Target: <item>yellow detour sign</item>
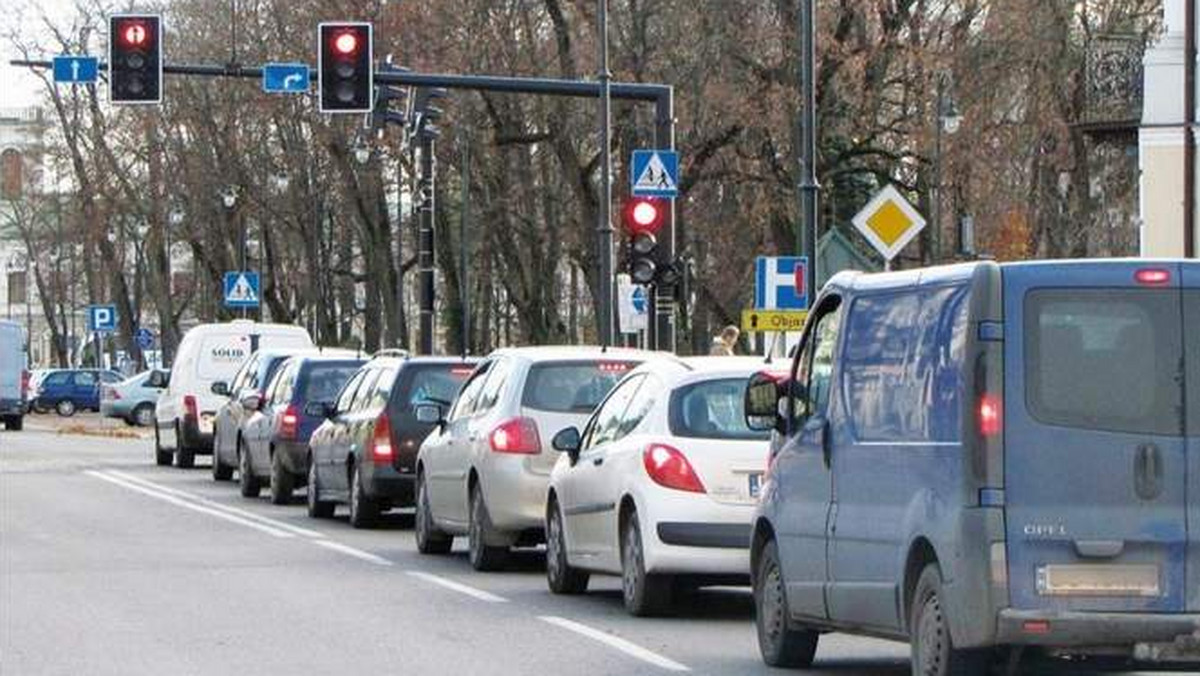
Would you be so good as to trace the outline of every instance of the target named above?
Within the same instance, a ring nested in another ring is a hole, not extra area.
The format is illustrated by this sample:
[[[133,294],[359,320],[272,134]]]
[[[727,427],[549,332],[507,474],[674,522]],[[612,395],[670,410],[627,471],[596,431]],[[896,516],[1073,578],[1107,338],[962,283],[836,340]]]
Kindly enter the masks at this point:
[[[853,222],[855,226],[881,255],[888,261],[894,259],[900,252],[926,225],[926,220],[904,197],[894,186],[888,185],[878,194],[854,217]]]
[[[808,314],[807,311],[750,310],[749,310],[742,310],[742,330],[748,332],[801,332]]]

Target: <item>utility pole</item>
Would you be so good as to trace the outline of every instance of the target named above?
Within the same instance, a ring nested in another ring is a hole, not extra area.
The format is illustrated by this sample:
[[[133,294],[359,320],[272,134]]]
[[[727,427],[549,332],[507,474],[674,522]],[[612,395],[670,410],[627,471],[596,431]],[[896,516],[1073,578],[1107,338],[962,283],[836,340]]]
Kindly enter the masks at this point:
[[[1185,258],[1192,258],[1196,256],[1195,216],[1196,206],[1196,142],[1195,133],[1197,94],[1196,73],[1197,62],[1196,13],[1196,0],[1185,0],[1184,111],[1184,230],[1183,237]]]
[[[598,0],[598,16],[599,74],[601,107],[600,116],[601,176],[600,199],[597,230],[597,240],[599,267],[598,283],[600,295],[598,307],[599,316],[600,346],[607,347],[614,343],[613,320],[613,230],[611,220],[612,182],[611,133],[611,74],[609,66],[609,54],[607,16],[607,0]]]
[[[817,264],[816,247],[819,230],[819,212],[818,203],[820,187],[816,172],[816,106],[815,83],[815,46],[816,32],[814,16],[814,0],[800,0],[799,16],[801,113],[800,118],[800,170],[799,174],[800,218],[797,229],[797,254],[807,256],[808,260],[806,285],[810,307],[815,300],[817,293]]]
[[[471,322],[470,287],[468,280],[469,267],[468,262],[469,248],[467,235],[470,215],[470,193],[471,151],[469,138],[464,138],[461,142],[462,150],[462,186],[460,234],[460,269],[459,273],[462,343],[462,354],[465,358],[470,352]]]

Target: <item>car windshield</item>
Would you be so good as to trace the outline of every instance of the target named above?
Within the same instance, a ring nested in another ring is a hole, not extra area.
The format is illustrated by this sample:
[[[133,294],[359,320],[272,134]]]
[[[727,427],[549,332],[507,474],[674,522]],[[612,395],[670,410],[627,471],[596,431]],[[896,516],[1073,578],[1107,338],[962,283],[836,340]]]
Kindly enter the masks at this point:
[[[742,408],[749,377],[740,377],[706,381],[686,386],[674,392],[671,403],[670,426],[674,436],[713,439],[740,440],[766,440],[771,433],[754,431],[747,427]]]
[[[582,362],[536,364],[531,368],[525,383],[522,406],[542,411],[565,413],[589,413],[596,408],[608,393],[629,370],[635,367],[636,363],[593,360]]]
[[[359,363],[347,363],[345,364],[314,364],[310,367],[303,393],[303,400],[307,402],[333,402],[344,385],[359,368]]]

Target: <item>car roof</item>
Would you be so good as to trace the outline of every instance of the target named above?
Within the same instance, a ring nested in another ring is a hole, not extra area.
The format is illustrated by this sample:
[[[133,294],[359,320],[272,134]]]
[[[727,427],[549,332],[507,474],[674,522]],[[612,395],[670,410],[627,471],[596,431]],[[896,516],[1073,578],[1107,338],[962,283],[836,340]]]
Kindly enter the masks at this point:
[[[755,373],[770,367],[762,357],[745,356],[741,357],[677,357],[650,360],[631,373],[654,373],[666,379],[672,388],[683,384],[725,378],[748,378]]]
[[[635,359],[643,362],[651,358],[666,356],[670,354],[627,348],[610,347],[606,349],[599,346],[533,346],[523,347],[499,348],[488,357],[512,356],[532,362],[607,359]]]

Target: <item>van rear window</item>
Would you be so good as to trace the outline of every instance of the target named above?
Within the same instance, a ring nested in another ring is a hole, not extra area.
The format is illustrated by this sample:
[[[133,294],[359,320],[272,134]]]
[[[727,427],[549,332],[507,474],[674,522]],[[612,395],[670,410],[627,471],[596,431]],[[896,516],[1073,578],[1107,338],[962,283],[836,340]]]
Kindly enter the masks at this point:
[[[1180,435],[1182,428],[1183,405],[1181,382],[1182,331],[1178,291],[1170,290],[1114,289],[1049,289],[1030,292],[1025,300],[1025,372],[1027,405],[1032,416],[1045,424],[1119,432],[1165,435]]]

